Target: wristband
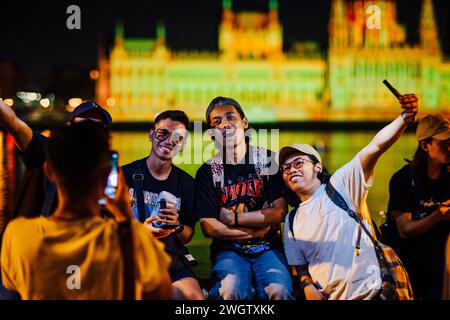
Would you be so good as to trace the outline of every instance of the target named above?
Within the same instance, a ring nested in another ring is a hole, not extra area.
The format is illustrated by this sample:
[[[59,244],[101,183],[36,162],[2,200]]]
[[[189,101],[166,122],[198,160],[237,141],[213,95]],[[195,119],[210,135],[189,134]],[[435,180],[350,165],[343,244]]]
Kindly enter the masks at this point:
[[[415,122],[415,120],[413,117],[411,120],[406,118],[406,112],[402,112],[401,115],[402,119],[404,120],[406,124],[411,124],[409,123]]]
[[[238,213],[239,212],[235,211],[234,216],[234,223],[235,221],[234,226],[238,227],[236,226],[239,226],[238,221]]]
[[[305,288],[309,285],[311,285],[315,287],[316,287],[315,284],[307,280],[303,280],[301,283],[301,285],[304,289]]]
[[[174,233],[176,234],[181,233],[184,229],[184,225],[180,223],[180,224],[176,229]]]
[[[407,113],[403,112],[401,114],[402,119],[407,123],[408,123],[408,120],[406,118],[406,114]]]

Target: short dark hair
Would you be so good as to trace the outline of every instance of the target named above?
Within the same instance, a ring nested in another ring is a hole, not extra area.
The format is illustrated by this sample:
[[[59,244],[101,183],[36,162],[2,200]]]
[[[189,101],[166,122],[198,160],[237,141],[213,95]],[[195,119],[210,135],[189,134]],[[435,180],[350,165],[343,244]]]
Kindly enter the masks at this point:
[[[110,152],[109,139],[109,133],[107,129],[97,122],[87,120],[77,123],[70,123],[69,125],[63,126],[53,131],[48,141],[48,160],[53,170],[58,177],[62,186],[67,192],[78,196],[86,194],[101,176],[102,163],[108,162]]]
[[[233,106],[236,111],[237,112],[238,112],[241,118],[242,119],[246,118],[243,110],[240,104],[234,99],[226,97],[218,96],[211,101],[207,108],[206,113],[206,122],[208,130],[210,127],[210,123],[211,119],[210,120],[210,115],[212,111],[216,106],[225,105],[229,105]]]
[[[166,110],[168,111],[164,111],[158,115],[155,119],[153,123],[152,129],[156,127],[155,126],[158,122],[166,119],[170,119],[173,121],[177,121],[183,124],[187,130],[189,130],[190,124],[189,118],[185,112],[180,110]]]
[[[317,174],[317,178],[320,180],[321,184],[327,184],[329,181],[331,177],[331,175],[323,164],[322,165],[322,171]],[[313,163],[314,165],[318,163],[319,163],[319,161],[314,155],[306,154],[305,154]]]

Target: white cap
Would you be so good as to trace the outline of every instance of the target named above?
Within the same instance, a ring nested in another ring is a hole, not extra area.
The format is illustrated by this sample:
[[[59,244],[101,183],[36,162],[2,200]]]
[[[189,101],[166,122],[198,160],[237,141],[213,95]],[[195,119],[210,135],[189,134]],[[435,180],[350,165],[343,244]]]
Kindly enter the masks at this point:
[[[310,145],[306,144],[292,144],[294,145],[287,146],[280,149],[278,156],[278,163],[280,166],[292,155],[300,152],[304,154],[311,155],[317,158],[320,164],[321,162],[321,158],[317,150]]]

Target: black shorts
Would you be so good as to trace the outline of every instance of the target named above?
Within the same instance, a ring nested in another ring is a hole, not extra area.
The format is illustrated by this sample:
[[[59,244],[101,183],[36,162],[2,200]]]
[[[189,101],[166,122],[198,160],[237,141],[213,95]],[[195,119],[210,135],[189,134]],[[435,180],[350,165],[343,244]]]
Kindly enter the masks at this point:
[[[195,278],[196,280],[196,277],[193,271],[189,268],[183,268],[174,272],[170,272],[170,276],[173,283],[174,282],[184,278],[191,277]]]

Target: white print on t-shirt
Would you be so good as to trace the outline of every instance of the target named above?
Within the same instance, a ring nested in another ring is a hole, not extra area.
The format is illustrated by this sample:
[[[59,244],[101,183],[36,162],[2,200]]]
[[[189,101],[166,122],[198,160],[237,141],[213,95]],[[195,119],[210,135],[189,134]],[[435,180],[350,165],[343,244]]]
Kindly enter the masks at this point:
[[[145,217],[147,218],[151,216],[157,214],[153,211],[159,211],[159,202],[162,197],[165,199],[169,198],[170,199],[167,204],[168,208],[175,208],[179,212],[181,208],[181,199],[175,196],[167,191],[163,191],[159,193],[155,193],[144,190],[143,193],[144,197],[145,211],[146,212]],[[134,193],[134,188],[129,188],[129,195],[132,206],[132,210],[135,217],[138,218],[139,216],[137,208],[137,200]]]
[[[380,269],[378,265],[369,265],[367,268],[367,274],[371,274],[370,275],[368,278],[367,285],[369,290],[374,290],[380,288],[381,284],[381,274]]]
[[[143,190],[144,200],[144,204],[149,206],[150,207],[154,207],[158,201],[159,197],[160,197],[160,193],[155,193]],[[129,195],[132,206],[136,206],[136,198],[134,194],[134,188],[130,188],[129,191]],[[177,197],[176,198],[175,210],[176,208],[178,212],[179,211],[181,207],[181,199]],[[176,197],[170,193],[166,191],[165,191],[174,197]]]

